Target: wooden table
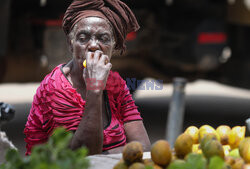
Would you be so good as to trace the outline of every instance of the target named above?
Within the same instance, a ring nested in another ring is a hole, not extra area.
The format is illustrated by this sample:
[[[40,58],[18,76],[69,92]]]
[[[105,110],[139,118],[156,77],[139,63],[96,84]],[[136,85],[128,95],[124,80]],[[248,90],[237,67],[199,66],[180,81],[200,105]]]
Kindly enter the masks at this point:
[[[98,155],[88,156],[88,158],[90,161],[90,168],[88,169],[113,169],[113,168],[118,162],[122,158],[122,154],[120,153],[121,154],[116,154],[102,155]],[[152,157],[150,156],[150,152],[144,152],[143,155],[143,159],[144,159]]]

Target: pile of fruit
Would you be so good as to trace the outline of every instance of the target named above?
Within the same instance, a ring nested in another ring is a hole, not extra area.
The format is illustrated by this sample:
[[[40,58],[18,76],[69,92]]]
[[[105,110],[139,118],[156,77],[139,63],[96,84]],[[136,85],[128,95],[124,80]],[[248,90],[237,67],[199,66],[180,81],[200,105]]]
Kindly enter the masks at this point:
[[[135,141],[127,144],[123,150],[122,159],[115,165],[113,169],[250,169],[250,137],[245,137],[245,126],[236,126],[232,128],[226,125],[222,125],[215,129],[208,125],[204,125],[199,128],[192,126],[188,127],[185,132],[178,136],[175,142],[173,150],[171,149],[169,143],[165,140],[157,140],[151,147],[151,159],[143,159],[143,149],[140,143]]]

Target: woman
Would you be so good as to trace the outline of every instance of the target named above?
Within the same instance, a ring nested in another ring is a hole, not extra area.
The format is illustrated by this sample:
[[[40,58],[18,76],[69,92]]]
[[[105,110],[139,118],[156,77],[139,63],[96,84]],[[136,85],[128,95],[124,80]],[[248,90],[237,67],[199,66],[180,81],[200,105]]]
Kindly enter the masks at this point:
[[[70,146],[73,150],[84,145],[89,149],[89,154],[108,153],[120,153],[124,145],[128,142],[133,141],[137,141],[141,142],[145,151],[149,150],[150,142],[139,113],[130,94],[125,82],[118,74],[110,71],[112,66],[110,62],[111,56],[114,50],[119,50],[124,51],[125,47],[124,43],[127,33],[138,30],[139,26],[134,15],[128,7],[122,2],[118,0],[76,0],[68,7],[63,20],[63,27],[64,31],[67,36],[70,48],[73,58],[69,63],[57,66],[51,73],[46,76],[37,90],[27,122],[24,130],[27,150],[26,154],[30,154],[31,149],[34,145],[46,142],[53,129],[59,126],[63,126],[74,133]],[[83,63],[86,58],[86,68],[84,68]]]

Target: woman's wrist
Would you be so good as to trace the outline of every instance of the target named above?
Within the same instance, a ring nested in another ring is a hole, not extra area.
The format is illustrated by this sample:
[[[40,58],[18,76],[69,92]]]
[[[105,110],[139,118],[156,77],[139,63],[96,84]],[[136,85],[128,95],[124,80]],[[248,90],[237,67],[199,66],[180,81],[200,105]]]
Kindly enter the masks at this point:
[[[95,89],[97,90],[87,90],[86,96],[87,95],[88,96],[92,96],[97,97],[102,95],[103,91],[104,90]]]

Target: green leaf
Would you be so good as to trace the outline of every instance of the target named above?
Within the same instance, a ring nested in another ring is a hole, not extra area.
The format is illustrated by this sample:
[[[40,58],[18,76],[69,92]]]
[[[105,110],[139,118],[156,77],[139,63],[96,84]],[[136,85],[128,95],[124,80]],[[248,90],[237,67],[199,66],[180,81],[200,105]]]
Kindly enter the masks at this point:
[[[69,144],[70,141],[72,137],[72,133],[67,131],[66,130],[66,129],[62,127],[58,127],[54,132],[52,136],[51,135],[50,140],[52,140],[52,142],[53,146],[57,146],[57,148],[61,149],[66,148]]]
[[[146,167],[145,165],[145,169],[154,169],[151,165],[147,165]]]
[[[1,164],[0,167],[0,169],[6,169],[6,168],[5,164]]]
[[[225,164],[224,165],[224,161],[221,157],[217,156],[215,156],[210,159],[210,160],[208,169],[222,169],[223,168]]]
[[[52,136],[50,137],[48,142],[44,144],[34,146],[32,150],[31,156],[26,157],[22,158],[21,157],[18,151],[14,150],[9,150],[6,154],[6,163],[1,165],[0,169],[87,169],[90,165],[89,161],[86,157],[88,152],[87,148],[83,147],[73,151],[69,147],[69,143],[72,137],[72,133],[61,127],[58,127],[54,132]]]
[[[77,149],[75,153],[78,157],[86,157],[88,153],[88,149],[86,147],[82,147],[82,148]]]
[[[20,168],[22,165],[23,164],[21,156],[20,156],[18,151],[14,149],[9,149],[7,152],[5,157],[7,162],[12,169],[12,167],[15,168]]]

